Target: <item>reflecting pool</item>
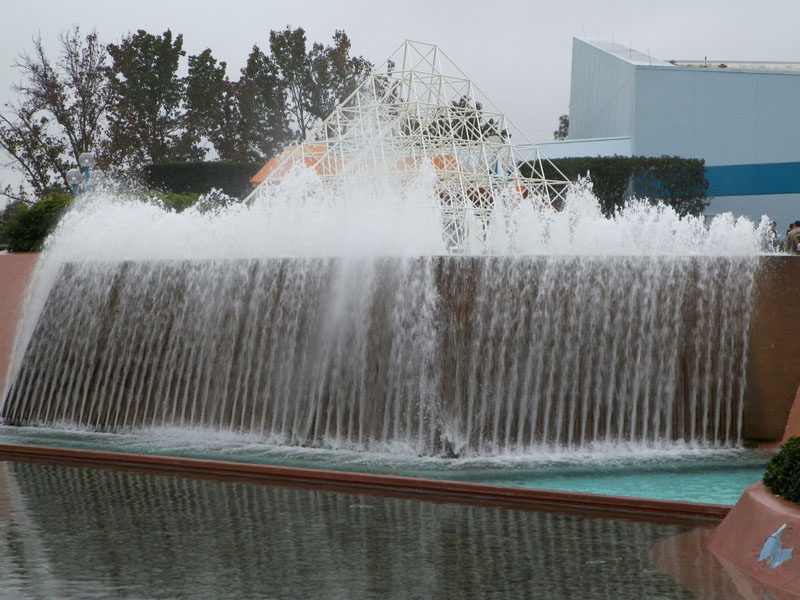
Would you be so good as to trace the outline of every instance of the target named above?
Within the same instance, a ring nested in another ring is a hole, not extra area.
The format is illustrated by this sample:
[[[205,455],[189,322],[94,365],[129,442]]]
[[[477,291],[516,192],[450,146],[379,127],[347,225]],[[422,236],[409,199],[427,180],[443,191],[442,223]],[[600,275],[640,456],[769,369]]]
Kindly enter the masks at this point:
[[[692,527],[436,502],[278,486],[208,480],[114,470],[8,461],[0,463],[0,598],[521,598],[664,599],[693,598],[691,593],[652,564],[651,550]]]

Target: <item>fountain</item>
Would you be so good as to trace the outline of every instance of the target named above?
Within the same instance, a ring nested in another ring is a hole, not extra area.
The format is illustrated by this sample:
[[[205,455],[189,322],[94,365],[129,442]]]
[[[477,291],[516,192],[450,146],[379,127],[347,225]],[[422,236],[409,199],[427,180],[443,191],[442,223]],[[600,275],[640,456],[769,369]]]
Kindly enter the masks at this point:
[[[487,257],[428,257],[411,259],[303,259],[68,263],[61,269],[2,412],[6,423],[67,424],[112,431],[151,426],[199,427],[254,433],[280,444],[367,448],[403,444],[420,454],[530,452],[540,448],[669,442],[678,439],[715,447],[740,444],[743,359],[753,267],[748,258],[557,257],[553,258]],[[720,289],[732,290],[722,299],[714,295]]]
[[[264,166],[262,182],[245,203],[209,213],[198,207],[176,216],[103,187],[86,194],[61,224],[40,262],[12,367],[15,375],[0,407],[0,421],[9,425],[59,425],[114,433],[160,426],[251,434],[274,444],[440,456],[487,456],[575,450],[686,446],[705,448],[738,447],[742,442],[747,344],[760,232],[753,224],[722,216],[706,229],[700,219],[680,218],[667,207],[634,201],[612,219],[602,218],[588,183],[570,186],[543,167],[547,161],[531,145],[522,156],[515,127],[435,46],[407,42],[308,137]],[[533,166],[529,177],[518,170],[523,157]]]

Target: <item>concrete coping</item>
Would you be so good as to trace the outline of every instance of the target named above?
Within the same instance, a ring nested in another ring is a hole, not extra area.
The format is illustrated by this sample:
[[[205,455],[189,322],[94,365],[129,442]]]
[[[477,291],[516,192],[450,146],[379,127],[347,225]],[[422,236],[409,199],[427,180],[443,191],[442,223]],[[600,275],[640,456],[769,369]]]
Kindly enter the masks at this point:
[[[207,478],[246,481],[340,491],[414,498],[422,500],[467,503],[556,512],[578,513],[583,515],[615,517],[666,523],[718,522],[726,516],[731,507],[722,505],[534,489],[509,486],[385,475],[275,466],[212,460],[36,446],[0,444],[0,459],[41,461],[79,466],[122,469]]]

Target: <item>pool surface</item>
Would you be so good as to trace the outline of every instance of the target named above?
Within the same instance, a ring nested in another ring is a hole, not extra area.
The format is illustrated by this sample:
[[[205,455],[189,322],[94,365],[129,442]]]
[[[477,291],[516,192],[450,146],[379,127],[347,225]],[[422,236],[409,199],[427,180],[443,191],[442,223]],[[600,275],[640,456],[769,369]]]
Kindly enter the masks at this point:
[[[150,430],[138,433],[114,434],[27,427],[0,427],[0,443],[35,445],[209,459],[283,466],[410,476],[543,489],[731,505],[735,504],[744,489],[761,478],[771,454],[762,451],[738,449],[714,450],[691,448],[627,448],[579,454],[564,451],[550,454],[485,458],[445,459],[412,456],[399,449],[381,454],[350,451],[278,447],[244,436],[214,434],[206,431]]]
[[[496,598],[687,599],[695,596],[663,571],[668,571],[670,540],[694,530],[686,526],[373,496],[354,493],[231,482],[83,467],[0,461],[0,598],[348,598]],[[655,563],[653,548],[661,548]]]

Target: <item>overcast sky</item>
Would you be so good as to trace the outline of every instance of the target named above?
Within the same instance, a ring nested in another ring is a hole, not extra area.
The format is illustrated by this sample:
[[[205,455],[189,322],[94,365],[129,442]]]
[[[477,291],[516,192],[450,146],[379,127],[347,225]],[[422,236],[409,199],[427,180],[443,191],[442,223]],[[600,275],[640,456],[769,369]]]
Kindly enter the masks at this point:
[[[77,24],[85,34],[95,29],[104,43],[119,42],[123,36],[140,28],[157,35],[167,29],[184,35],[184,49],[191,55],[210,47],[216,59],[228,62],[228,75],[235,80],[254,43],[267,49],[269,30],[303,26],[310,42],[330,43],[334,30],[343,28],[352,41],[352,51],[378,65],[406,39],[437,44],[533,142],[551,140],[560,114],[568,113],[572,40],[573,36],[614,41],[661,59],[800,61],[800,0],[664,0],[483,0],[405,0],[386,2],[379,0],[285,0],[281,1],[231,0],[212,2],[201,0],[103,0],[2,0],[0,43],[0,87],[6,100],[14,96],[10,86],[20,78],[12,65],[19,53],[32,47],[32,37],[40,36],[53,57],[57,54],[59,33]]]

